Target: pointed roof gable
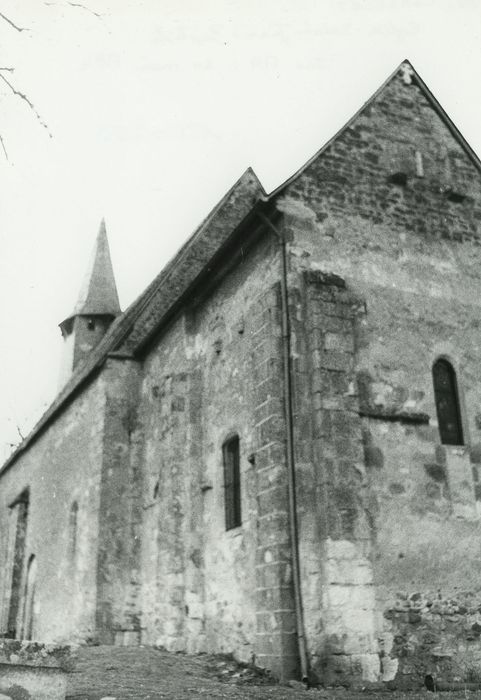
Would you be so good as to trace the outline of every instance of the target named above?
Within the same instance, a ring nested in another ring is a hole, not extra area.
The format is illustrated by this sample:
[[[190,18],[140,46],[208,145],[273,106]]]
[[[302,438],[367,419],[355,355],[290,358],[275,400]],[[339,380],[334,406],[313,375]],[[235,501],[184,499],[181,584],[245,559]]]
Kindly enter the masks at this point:
[[[97,237],[88,268],[82,285],[77,303],[70,317],[78,315],[104,315],[117,316],[121,312],[111,259],[105,224],[106,220],[102,219]]]

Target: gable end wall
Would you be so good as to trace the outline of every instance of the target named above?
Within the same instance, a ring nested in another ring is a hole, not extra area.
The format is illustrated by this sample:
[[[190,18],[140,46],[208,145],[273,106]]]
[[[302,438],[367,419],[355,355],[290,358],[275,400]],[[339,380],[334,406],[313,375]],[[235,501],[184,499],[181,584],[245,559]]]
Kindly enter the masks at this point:
[[[479,606],[481,602],[481,544],[478,465],[481,452],[481,339],[479,326],[481,290],[481,180],[478,170],[414,81],[406,83],[401,71],[318,158],[277,196],[276,206],[283,215],[289,243],[292,285],[302,291],[302,272],[334,274],[343,279],[349,294],[365,305],[365,314],[359,318],[352,335],[354,383],[344,390],[343,402],[351,396],[359,409],[339,420],[346,430],[356,414],[356,427],[349,428],[350,441],[360,434],[362,444],[346,460],[354,467],[362,454],[365,471],[360,488],[366,492],[375,605],[361,633],[371,634],[370,650],[378,655],[380,676],[402,685],[421,683],[427,672],[440,679],[465,678],[481,661]],[[440,444],[431,373],[433,361],[440,356],[449,358],[457,373],[466,445],[451,449]],[[304,320],[298,330],[300,365],[304,345],[307,365],[317,362],[323,372],[328,353],[337,345],[340,354],[348,355],[348,336],[326,327],[330,315],[325,300],[318,299],[319,329],[307,316],[300,299],[299,313]],[[302,471],[313,476],[331,459],[336,470],[346,461],[331,453],[327,427],[299,423],[308,442],[321,447],[303,455]],[[310,481],[300,478],[301,542],[325,538],[325,524],[311,502]],[[327,653],[331,643],[331,666],[334,670],[342,654],[357,655],[350,636],[337,635],[337,640],[319,636],[320,652]],[[365,606],[359,595],[366,570],[355,558],[343,567],[357,581],[349,600],[360,600],[353,624],[363,618]],[[312,413],[328,402],[330,412],[335,410],[328,384],[313,396]],[[340,667],[338,677],[369,676],[372,670],[355,665]],[[325,554],[317,589],[319,600],[326,594],[328,558]],[[320,332],[321,351],[318,355],[307,336]],[[304,583],[308,590],[310,560],[306,553]],[[305,592],[308,616],[315,600]],[[312,376],[300,396],[314,390]],[[327,484],[317,497],[325,500],[330,492]],[[407,176],[404,185],[393,175],[402,172]],[[417,167],[418,152],[423,160],[422,177]],[[311,641],[310,654],[317,654],[316,643]],[[449,194],[462,194],[460,202]]]

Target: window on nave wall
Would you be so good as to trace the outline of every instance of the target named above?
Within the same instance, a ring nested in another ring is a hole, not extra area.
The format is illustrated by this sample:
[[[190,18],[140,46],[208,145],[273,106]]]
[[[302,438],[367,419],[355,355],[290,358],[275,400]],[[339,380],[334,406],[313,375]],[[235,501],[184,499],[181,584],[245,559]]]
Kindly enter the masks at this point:
[[[463,434],[459,402],[457,382],[455,370],[447,360],[441,358],[436,361],[433,366],[433,380],[436,408],[440,435],[442,444],[453,445],[463,445]]]
[[[72,560],[75,558],[77,549],[78,523],[78,502],[74,501],[71,506],[69,514],[68,537],[69,555]]]
[[[224,487],[225,501],[225,510],[226,530],[232,529],[241,525],[241,492],[240,469],[239,442],[239,437],[235,435],[223,444]]]

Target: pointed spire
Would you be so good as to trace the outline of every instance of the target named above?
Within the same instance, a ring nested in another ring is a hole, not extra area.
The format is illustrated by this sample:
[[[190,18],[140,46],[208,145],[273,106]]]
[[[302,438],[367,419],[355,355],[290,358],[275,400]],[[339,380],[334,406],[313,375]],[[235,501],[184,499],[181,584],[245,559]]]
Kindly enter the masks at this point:
[[[91,351],[101,341],[115,317],[121,313],[111,260],[105,225],[106,221],[102,220],[88,269],[80,293],[77,303],[73,311],[60,325],[61,332],[64,340],[64,350],[59,385],[63,386],[79,363],[83,361]]]
[[[78,300],[71,316],[82,315],[106,315],[117,316],[120,312],[120,308],[117,290],[111,260],[104,218],[102,219],[90,263],[82,285]]]

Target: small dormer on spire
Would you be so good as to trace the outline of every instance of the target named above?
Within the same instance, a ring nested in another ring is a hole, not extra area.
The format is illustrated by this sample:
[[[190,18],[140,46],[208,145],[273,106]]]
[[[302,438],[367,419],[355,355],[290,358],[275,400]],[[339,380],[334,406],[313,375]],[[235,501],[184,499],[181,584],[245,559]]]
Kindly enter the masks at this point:
[[[60,323],[60,327],[64,341],[64,359],[61,374],[61,386],[66,382],[75,368],[101,340],[113,320],[121,313],[104,220],[102,219],[94,248],[78,299],[73,311],[65,320]]]

